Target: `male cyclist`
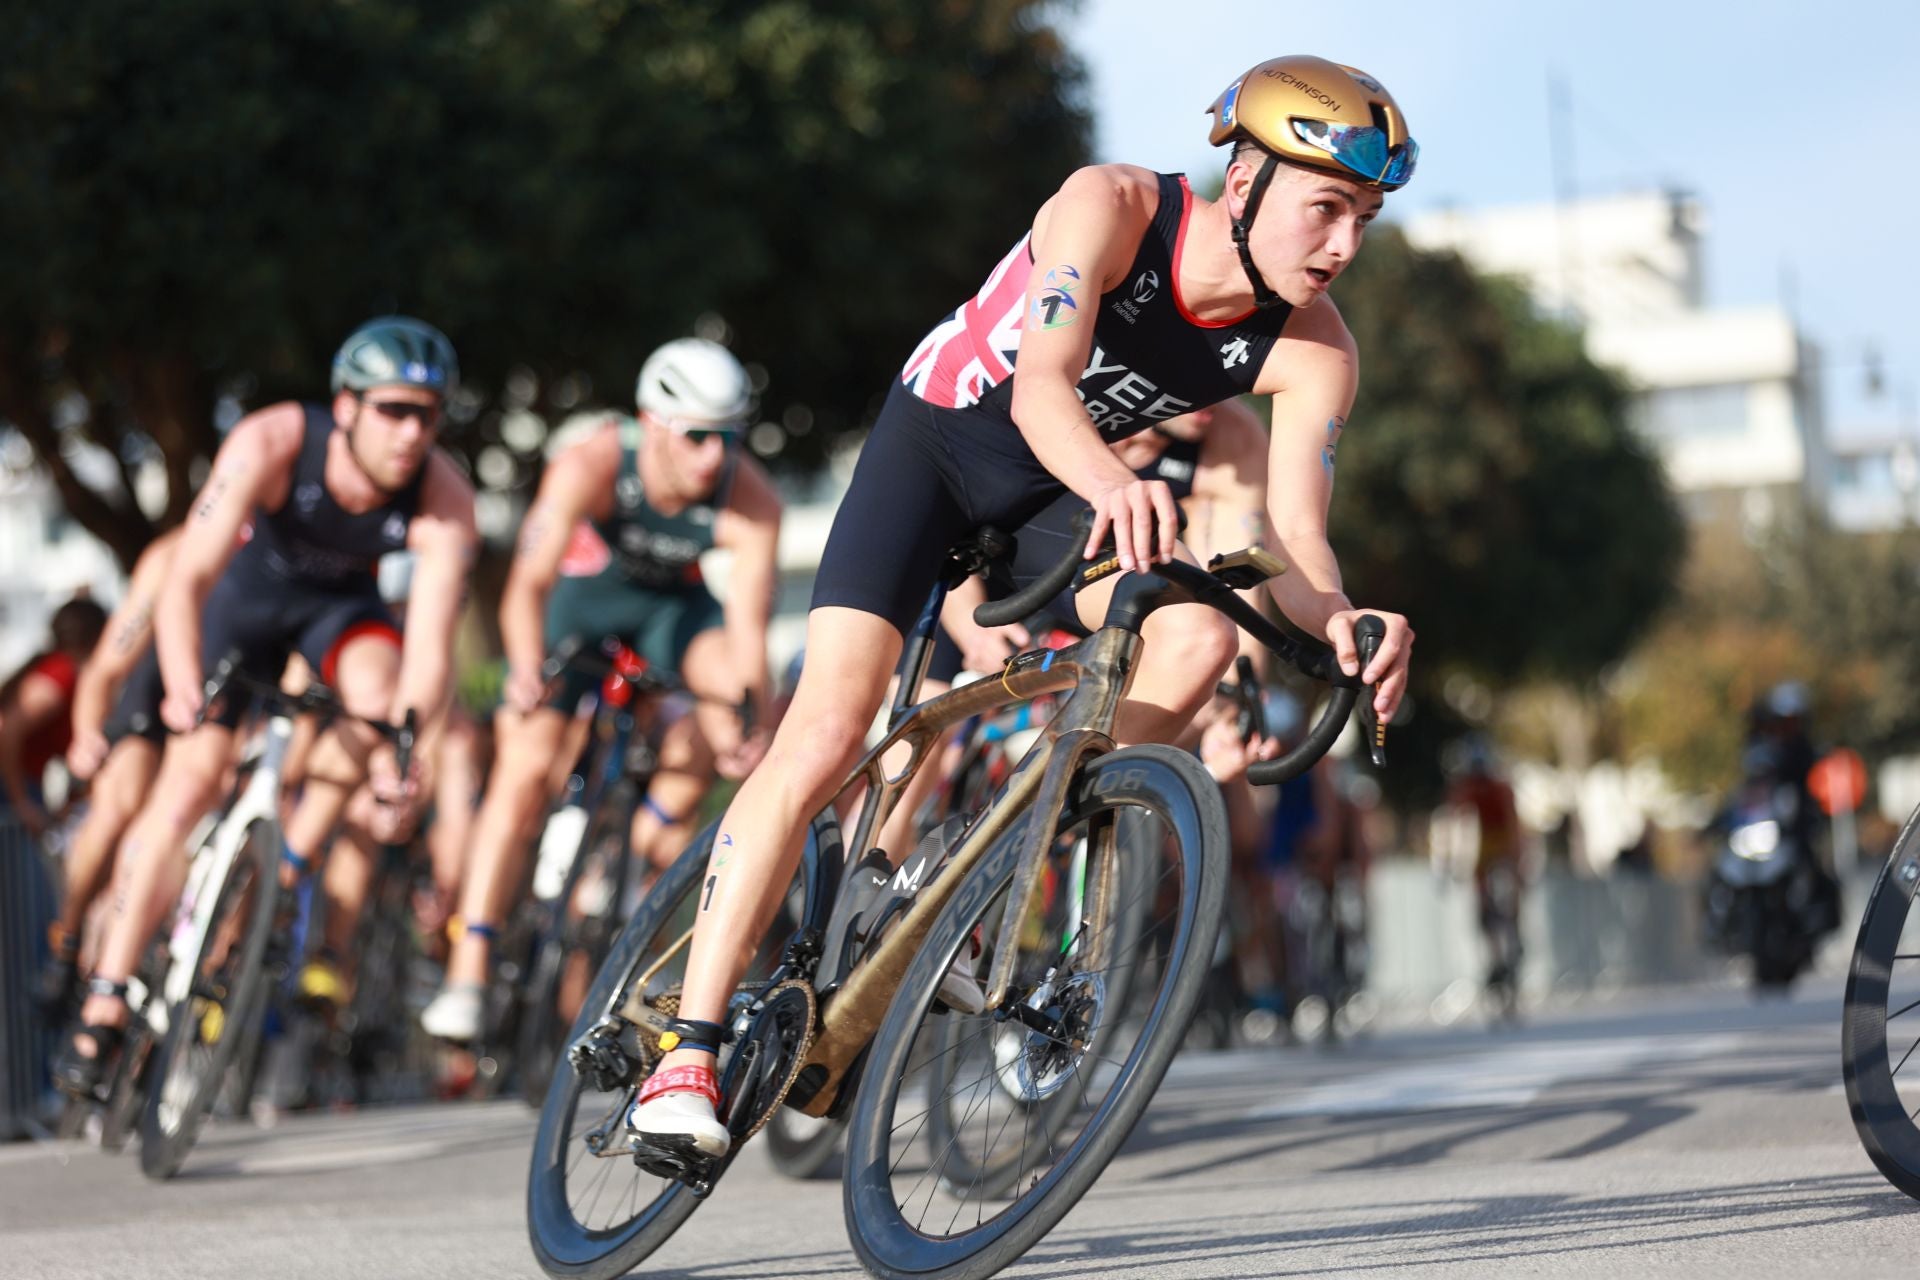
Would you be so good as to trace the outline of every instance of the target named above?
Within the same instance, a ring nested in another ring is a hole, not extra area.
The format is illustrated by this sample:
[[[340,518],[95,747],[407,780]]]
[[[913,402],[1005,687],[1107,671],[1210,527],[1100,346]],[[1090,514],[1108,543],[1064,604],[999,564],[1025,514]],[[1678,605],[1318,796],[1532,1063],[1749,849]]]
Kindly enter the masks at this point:
[[[717,1023],[788,882],[804,824],[839,788],[949,545],[981,524],[1016,529],[1070,488],[1094,510],[1089,556],[1110,530],[1123,569],[1168,562],[1177,554],[1175,502],[1164,480],[1138,478],[1107,446],[1158,421],[1252,392],[1274,396],[1267,505],[1278,551],[1291,570],[1268,585],[1282,609],[1302,630],[1328,638],[1344,669],[1375,686],[1374,709],[1390,718],[1404,690],[1412,634],[1405,617],[1380,611],[1387,637],[1363,674],[1352,630],[1361,613],[1346,596],[1325,531],[1336,443],[1356,393],[1357,352],[1336,309],[1322,297],[1353,257],[1384,196],[1409,178],[1416,152],[1394,99],[1367,75],[1315,57],[1285,57],[1261,64],[1233,82],[1214,105],[1213,143],[1234,145],[1220,200],[1197,198],[1182,178],[1124,165],[1093,166],[1071,175],[974,298],[934,328],[908,361],[867,442],[820,564],[800,686],[764,763],[745,783],[719,827],[674,1029],[679,1041],[648,1080],[627,1120],[639,1144],[678,1155],[725,1153],[730,1139],[714,1114]],[[1207,702],[1237,648],[1231,621],[1201,604],[1155,610],[1116,735],[1125,742],[1168,740]],[[1112,580],[1083,593],[1082,608],[1103,611]]]
[[[155,638],[165,692],[161,714],[171,732],[153,791],[122,845],[128,889],[101,949],[77,1034],[56,1070],[71,1092],[90,1092],[126,1023],[125,986],[155,928],[184,884],[187,835],[214,803],[246,698],[239,690],[214,709],[202,707],[204,676],[231,651],[257,680],[277,682],[291,654],[300,654],[357,717],[398,722],[411,709],[430,717],[447,698],[454,625],[476,542],[472,487],[451,459],[433,448],[458,375],[455,352],[443,333],[417,320],[394,316],[372,320],[350,335],[333,360],[331,404],[280,403],[250,414],[230,431],[196,500],[155,608]],[[313,750],[299,802],[285,825],[286,860],[296,874],[328,838],[351,791],[371,772],[388,803],[403,808],[413,800],[388,746],[363,724],[342,721],[328,729]],[[374,570],[381,555],[405,547],[418,555],[404,647],[377,589]],[[235,548],[242,527],[251,520],[252,537]]]
[[[445,987],[422,1013],[422,1026],[432,1035],[463,1042],[479,1035],[492,942],[522,879],[525,846],[548,799],[551,767],[567,743],[569,719],[596,682],[570,676],[550,698],[541,668],[549,648],[569,638],[592,644],[618,635],[652,666],[675,673],[703,703],[667,731],[650,791],[634,818],[633,851],[661,864],[677,853],[715,765],[728,777],[741,777],[764,749],[764,733],[746,735],[728,706],[746,696],[762,711],[768,706],[766,639],[773,598],[781,505],[768,474],[739,448],[752,398],[748,373],[726,347],[689,337],[658,348],[643,365],[636,388],[638,418],[617,418],[552,460],[525,520],[501,606],[501,628],[509,669],[496,731],[497,752],[479,817]],[[698,557],[715,546],[734,552],[724,608],[704,585]]]
[[[110,879],[116,847],[150,790],[166,735],[158,714],[162,693],[157,663],[152,650],[152,612],[181,532],[177,527],[161,534],[143,550],[130,573],[128,588],[79,675],[72,704],[72,738],[65,756],[70,774],[88,784],[86,812],[66,851],[66,888],[58,918],[49,930],[50,958],[37,986],[39,1003],[50,1018],[62,1015],[77,982],[81,932],[90,908]]]

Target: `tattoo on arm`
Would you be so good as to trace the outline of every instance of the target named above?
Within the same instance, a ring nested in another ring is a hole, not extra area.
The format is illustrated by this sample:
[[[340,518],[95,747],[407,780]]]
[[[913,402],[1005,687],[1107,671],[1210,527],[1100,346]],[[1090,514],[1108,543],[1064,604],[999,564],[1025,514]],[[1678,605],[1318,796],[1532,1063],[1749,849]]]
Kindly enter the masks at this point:
[[[1330,477],[1335,469],[1338,438],[1345,424],[1345,419],[1337,416],[1329,419],[1326,429],[1326,442],[1322,452],[1323,466]]]
[[[113,648],[115,652],[123,655],[132,652],[146,633],[150,625],[152,614],[151,602],[143,599],[134,606],[114,635]]]
[[[1077,296],[1083,283],[1080,271],[1072,265],[1062,263],[1046,272],[1041,290],[1035,294],[1031,307],[1033,323],[1039,328],[1049,330],[1069,326],[1077,321],[1080,300]]]
[[[222,472],[214,475],[209,482],[195,510],[195,518],[204,521],[212,518],[221,499],[231,486],[232,478],[228,473]]]

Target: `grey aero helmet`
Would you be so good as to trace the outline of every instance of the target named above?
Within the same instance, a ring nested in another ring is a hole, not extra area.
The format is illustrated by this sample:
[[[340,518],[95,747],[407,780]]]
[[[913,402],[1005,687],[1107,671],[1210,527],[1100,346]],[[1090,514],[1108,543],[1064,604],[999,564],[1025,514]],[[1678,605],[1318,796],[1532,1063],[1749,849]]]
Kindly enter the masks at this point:
[[[738,359],[722,345],[702,338],[681,338],[665,344],[648,357],[639,374],[636,389],[637,406],[661,418],[691,420],[716,424],[741,424],[751,410],[752,392],[750,377]]]
[[[439,392],[444,400],[450,398],[458,388],[459,372],[457,356],[449,339],[438,329],[422,321],[404,316],[384,316],[365,322],[343,342],[332,362],[331,385],[335,395],[342,391],[362,392],[375,386],[403,384],[415,385]]]

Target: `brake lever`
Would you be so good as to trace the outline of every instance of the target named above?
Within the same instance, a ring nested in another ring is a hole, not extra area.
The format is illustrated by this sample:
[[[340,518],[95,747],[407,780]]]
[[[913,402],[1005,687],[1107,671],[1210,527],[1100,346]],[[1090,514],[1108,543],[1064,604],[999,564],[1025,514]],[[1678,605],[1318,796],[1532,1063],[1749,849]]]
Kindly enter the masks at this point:
[[[1377,655],[1384,640],[1386,628],[1384,621],[1369,613],[1356,621],[1354,630],[1359,657],[1359,671],[1362,678]],[[1360,704],[1361,722],[1366,734],[1370,758],[1376,768],[1384,769],[1387,765],[1386,748],[1387,724],[1379,719],[1371,696],[1363,696]],[[1362,691],[1366,695],[1371,687],[1363,684]]]

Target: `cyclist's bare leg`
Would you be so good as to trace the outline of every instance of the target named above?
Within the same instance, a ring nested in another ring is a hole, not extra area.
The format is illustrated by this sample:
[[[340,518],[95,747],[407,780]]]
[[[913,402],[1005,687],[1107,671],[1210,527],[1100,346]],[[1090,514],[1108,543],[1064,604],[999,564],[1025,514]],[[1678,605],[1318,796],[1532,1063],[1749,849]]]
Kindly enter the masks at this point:
[[[352,795],[367,780],[368,761],[381,740],[375,730],[357,721],[341,720],[331,726],[314,742],[297,804],[285,823],[285,845],[291,854],[308,860],[322,854]],[[389,715],[400,670],[400,651],[389,635],[365,634],[344,644],[335,658],[332,685],[344,708],[353,716],[382,721]]]
[[[821,607],[809,615],[805,665],[790,708],[761,764],[746,780],[721,823],[710,861],[680,1004],[680,1017],[701,1021],[719,1021],[757,943],[783,897],[797,861],[805,825],[840,789],[861,748],[900,652],[901,636],[890,623],[875,615],[844,607]],[[681,1066],[713,1066],[711,1054],[679,1049],[662,1059],[661,1071]]]
[[[523,877],[526,840],[549,797],[550,767],[565,738],[570,721],[558,711],[543,707],[524,715],[502,708],[494,721],[497,743],[494,763],[473,832],[473,846],[461,895],[459,916],[467,924],[497,927]],[[448,985],[486,983],[491,942],[484,934],[466,929],[454,942],[447,970]]]
[[[369,788],[363,787],[355,792],[347,808],[346,819],[334,840],[323,871],[322,888],[327,904],[323,944],[326,952],[343,966],[350,966],[354,936],[370,892],[378,857],[378,845],[370,830],[377,818],[376,803]]]
[[[439,744],[435,784],[434,820],[426,834],[435,901],[424,904],[420,913],[422,929],[437,936],[444,928],[463,878],[485,776],[481,768],[480,727],[458,707],[449,710]]]
[[[70,946],[77,946],[89,909],[108,883],[114,868],[113,853],[140,809],[159,766],[161,747],[146,738],[129,736],[117,741],[91,783],[87,816],[74,835],[67,854],[66,890],[56,927]]]
[[[150,796],[121,843],[119,858],[125,869],[125,896],[117,901],[94,969],[95,977],[123,983],[134,973],[152,936],[185,886],[188,866],[186,839],[219,797],[221,783],[232,752],[233,734],[221,726],[210,724],[168,741]],[[123,1001],[91,994],[80,1012],[82,1025],[121,1026],[128,1018]]]
[[[692,715],[680,715],[660,737],[657,768],[647,791],[646,802],[636,808],[630,833],[633,855],[657,870],[672,865],[693,834],[692,820],[708,788],[714,765],[713,753]]]
[[[1115,724],[1115,740],[1123,745],[1174,741],[1209,702],[1237,652],[1237,631],[1230,619],[1205,604],[1178,604],[1155,610],[1142,628],[1143,646],[1126,702],[1122,704]],[[1091,629],[1101,626],[1119,575],[1080,592],[1076,602],[1083,625]],[[1187,563],[1196,563],[1184,546],[1178,556]]]

